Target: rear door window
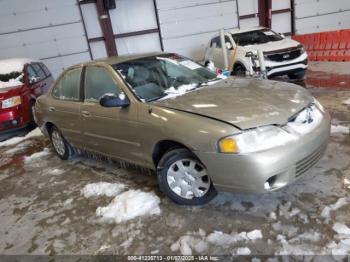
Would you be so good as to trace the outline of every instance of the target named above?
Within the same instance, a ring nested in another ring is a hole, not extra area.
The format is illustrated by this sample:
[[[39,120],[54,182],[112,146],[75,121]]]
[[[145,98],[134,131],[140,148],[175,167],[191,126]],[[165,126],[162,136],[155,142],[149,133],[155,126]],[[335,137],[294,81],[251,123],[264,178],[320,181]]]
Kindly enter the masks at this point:
[[[39,80],[40,82],[40,77],[36,71],[34,69],[32,65],[28,65],[27,68],[27,73],[29,81],[30,84],[34,84],[38,82]]]
[[[55,98],[62,100],[79,101],[80,101],[80,80],[81,76],[82,68],[75,68],[77,69],[72,69],[68,71],[59,79],[54,88],[52,94]]]

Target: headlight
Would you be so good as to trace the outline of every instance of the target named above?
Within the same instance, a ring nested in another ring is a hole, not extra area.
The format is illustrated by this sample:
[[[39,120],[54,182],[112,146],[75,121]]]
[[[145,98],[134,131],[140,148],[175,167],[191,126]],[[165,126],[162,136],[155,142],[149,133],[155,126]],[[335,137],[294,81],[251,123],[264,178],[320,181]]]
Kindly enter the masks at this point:
[[[2,101],[2,109],[10,108],[21,104],[21,97],[19,96],[15,96],[13,97],[12,97],[8,99]]]
[[[301,49],[300,47],[301,54],[304,54],[306,51],[304,47],[305,46],[301,46]]]
[[[218,144],[219,152],[224,153],[247,153],[258,152],[281,146],[294,141],[299,138],[294,134],[289,133],[286,131],[276,126],[265,126],[246,131],[239,134],[223,138],[219,140]]]

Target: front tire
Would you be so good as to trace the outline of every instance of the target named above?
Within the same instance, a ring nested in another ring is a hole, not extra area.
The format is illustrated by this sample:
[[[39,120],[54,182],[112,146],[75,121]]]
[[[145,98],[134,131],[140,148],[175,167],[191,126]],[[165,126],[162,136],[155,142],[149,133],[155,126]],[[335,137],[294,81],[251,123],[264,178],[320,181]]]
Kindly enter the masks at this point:
[[[51,142],[56,153],[62,160],[66,160],[70,158],[72,156],[72,152],[73,152],[72,148],[62,135],[60,131],[59,131],[57,127],[54,126],[51,128],[50,135]]]
[[[215,197],[217,193],[214,187],[205,167],[194,154],[185,149],[175,149],[166,153],[162,158],[158,166],[158,179],[161,190],[172,200],[176,203],[182,205],[202,205],[207,203]]]
[[[246,67],[240,64],[236,64],[234,67],[233,72],[232,70],[232,75],[239,76],[246,76],[246,73],[247,69],[245,68]]]

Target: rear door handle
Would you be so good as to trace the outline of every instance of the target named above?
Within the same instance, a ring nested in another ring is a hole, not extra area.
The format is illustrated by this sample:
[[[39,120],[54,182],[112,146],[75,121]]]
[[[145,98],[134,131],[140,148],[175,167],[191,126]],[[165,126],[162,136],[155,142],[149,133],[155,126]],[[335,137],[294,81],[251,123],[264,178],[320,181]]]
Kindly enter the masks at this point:
[[[55,111],[55,107],[49,107],[49,111],[51,112]]]
[[[90,112],[86,111],[83,111],[81,112],[83,117],[90,117]]]

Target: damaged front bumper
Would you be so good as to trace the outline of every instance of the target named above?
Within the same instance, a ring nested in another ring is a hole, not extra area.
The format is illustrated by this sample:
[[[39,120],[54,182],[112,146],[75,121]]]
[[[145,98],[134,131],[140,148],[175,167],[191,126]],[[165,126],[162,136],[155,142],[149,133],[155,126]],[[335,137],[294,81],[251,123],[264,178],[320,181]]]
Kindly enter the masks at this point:
[[[261,193],[279,189],[289,184],[299,178],[314,165],[322,156],[326,149],[330,133],[330,117],[328,113],[324,113],[324,116],[321,122],[312,132],[302,136],[298,142],[282,146],[261,152],[246,154],[225,154],[217,153],[195,152],[206,167],[216,189],[221,191]]]

